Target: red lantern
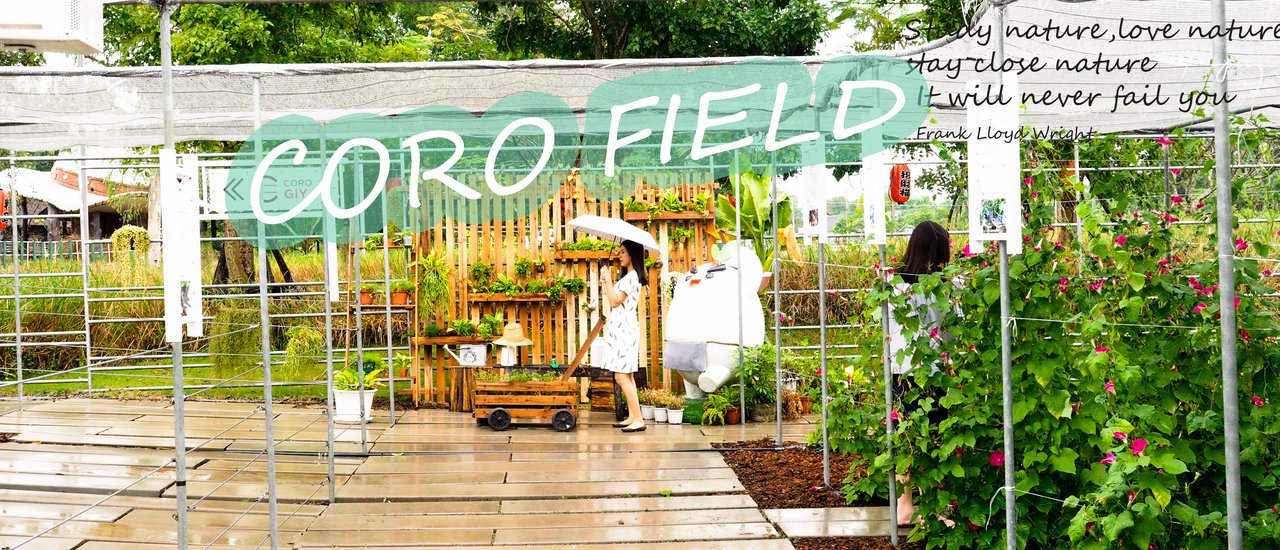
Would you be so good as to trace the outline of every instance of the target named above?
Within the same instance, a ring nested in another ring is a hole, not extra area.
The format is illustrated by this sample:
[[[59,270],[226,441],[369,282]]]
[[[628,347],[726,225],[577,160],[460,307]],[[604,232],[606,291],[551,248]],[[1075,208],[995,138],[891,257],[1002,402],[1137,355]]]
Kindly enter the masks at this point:
[[[904,164],[893,165],[890,174],[890,194],[891,198],[895,203],[904,204],[909,200],[911,192],[911,174],[909,166]]]

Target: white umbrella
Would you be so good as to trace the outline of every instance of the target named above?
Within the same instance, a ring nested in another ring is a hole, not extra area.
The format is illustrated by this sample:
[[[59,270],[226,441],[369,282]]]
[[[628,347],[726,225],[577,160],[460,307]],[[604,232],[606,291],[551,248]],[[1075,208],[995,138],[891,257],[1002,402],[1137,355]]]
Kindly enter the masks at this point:
[[[644,248],[656,253],[660,253],[660,248],[651,234],[621,219],[603,217],[595,215],[581,215],[570,221],[569,225],[576,230],[608,241],[619,242],[628,240],[638,243]]]

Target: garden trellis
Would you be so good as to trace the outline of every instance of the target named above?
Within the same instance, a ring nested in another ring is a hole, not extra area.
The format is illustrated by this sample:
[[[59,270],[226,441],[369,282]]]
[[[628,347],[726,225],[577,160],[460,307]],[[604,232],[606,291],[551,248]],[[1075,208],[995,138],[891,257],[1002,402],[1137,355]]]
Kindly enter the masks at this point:
[[[580,62],[540,61],[511,63],[467,62],[434,64],[187,67],[172,69],[172,110],[164,108],[168,81],[157,77],[171,69],[81,69],[9,68],[0,70],[0,123],[0,148],[37,151],[72,146],[101,144],[143,146],[193,139],[243,140],[261,121],[296,112],[327,121],[354,111],[391,115],[415,106],[452,103],[478,114],[513,91],[538,91],[561,97],[580,115],[589,92],[599,84],[648,70],[734,63],[735,59]],[[1034,128],[1092,129],[1101,132],[1167,132],[1180,126],[1214,130],[1218,197],[1229,197],[1231,163],[1227,113],[1272,115],[1280,100],[1280,88],[1274,75],[1280,67],[1266,40],[1233,40],[1228,64],[1225,36],[1209,46],[1211,40],[1190,38],[1144,43],[1141,53],[1165,64],[1154,71],[1082,77],[1078,71],[1050,71],[1032,74],[1023,80],[1023,89],[1038,98],[1085,79],[1084,94],[1149,85],[1188,92],[1202,90],[1211,65],[1228,68],[1209,77],[1215,93],[1226,96],[1228,78],[1239,94],[1230,106],[1219,104],[1213,116],[1191,116],[1174,105],[1131,105],[1112,113],[1112,105],[1027,105],[1024,123]],[[920,139],[945,141],[963,126],[964,109],[958,100],[966,76],[979,76],[964,69],[955,78],[943,79],[935,75],[952,72],[946,61],[969,57],[992,58],[1066,57],[1069,49],[1047,41],[1014,37],[1006,42],[1000,32],[986,45],[975,38],[949,39],[914,50],[890,53],[906,60],[924,53],[941,62],[937,67],[922,66],[936,93],[933,115]],[[998,28],[1047,22],[1051,17],[1061,25],[1087,26],[1104,9],[1108,19],[1151,20],[1156,13],[1161,21],[1184,24],[1204,20],[1212,5],[1215,24],[1225,26],[1223,2],[1154,1],[1148,2],[1013,2],[981,5],[977,18]],[[1235,319],[1226,306],[1234,297],[1230,201],[1219,201],[1219,249],[1221,253],[1223,361],[1227,455],[1237,466],[1228,465],[1228,483],[1231,548],[1240,548],[1238,439],[1232,440],[1235,417]],[[1016,442],[1012,440],[1011,350],[1006,336],[1004,353],[1006,524],[1011,549],[1016,543],[1013,479]],[[21,378],[23,340],[15,232],[13,340]],[[1267,2],[1232,2],[1232,14],[1242,24],[1267,23]],[[262,327],[271,326],[266,277],[259,275],[258,294]],[[1012,329],[1008,307],[1007,255],[1000,254],[1006,277],[1002,279],[1003,330]],[[1076,41],[1079,50],[1106,51],[1113,47],[1099,41]],[[819,301],[825,300],[823,246],[819,246]],[[263,330],[262,361],[271,364],[270,345]],[[802,61],[812,72],[822,66],[823,59],[809,58]],[[266,412],[270,415],[270,378],[264,386]],[[174,368],[174,388],[181,390],[180,368]],[[274,467],[273,444],[265,451],[268,465]],[[265,248],[258,256],[260,268],[267,269]],[[274,512],[270,542],[276,545]],[[774,304],[781,293],[775,276]],[[18,221],[15,197],[11,225]],[[821,344],[820,354],[825,368],[826,348]],[[1087,174],[1092,168],[1078,165],[1077,171]],[[269,498],[274,509],[274,483]]]

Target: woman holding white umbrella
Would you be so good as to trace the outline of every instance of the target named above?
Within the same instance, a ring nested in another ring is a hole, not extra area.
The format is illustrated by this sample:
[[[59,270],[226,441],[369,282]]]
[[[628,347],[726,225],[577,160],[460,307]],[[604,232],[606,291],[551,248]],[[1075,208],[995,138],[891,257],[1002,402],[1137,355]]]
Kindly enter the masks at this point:
[[[640,330],[637,309],[641,288],[648,283],[644,267],[645,255],[644,247],[632,241],[622,241],[620,255],[622,276],[615,282],[608,266],[601,266],[600,276],[603,286],[603,295],[612,308],[607,324],[602,349],[604,355],[599,366],[614,373],[615,381],[626,397],[629,417],[613,425],[628,433],[646,430],[640,411],[635,374],[638,370]]]
[[[639,351],[640,329],[637,310],[642,287],[647,285],[645,262],[646,249],[658,251],[657,243],[649,233],[621,220],[589,215],[576,218],[569,225],[579,231],[617,242],[621,241],[620,253],[621,277],[615,278],[607,265],[601,267],[600,276],[603,286],[603,295],[612,308],[603,336],[600,350],[604,357],[595,360],[601,367],[614,373],[615,381],[626,397],[628,414],[627,418],[613,425],[628,433],[643,431],[646,427],[640,412],[635,375],[639,368]]]

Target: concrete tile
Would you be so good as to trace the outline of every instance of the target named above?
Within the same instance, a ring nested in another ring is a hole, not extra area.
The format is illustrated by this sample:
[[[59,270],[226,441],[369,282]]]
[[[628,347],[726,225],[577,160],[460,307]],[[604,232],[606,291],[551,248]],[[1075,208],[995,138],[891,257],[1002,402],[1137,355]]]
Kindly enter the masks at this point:
[[[581,543],[672,542],[714,540],[759,539],[780,536],[770,523],[752,523],[697,525],[588,527],[568,529],[497,529],[494,544],[536,544],[556,543],[560,544]]]

